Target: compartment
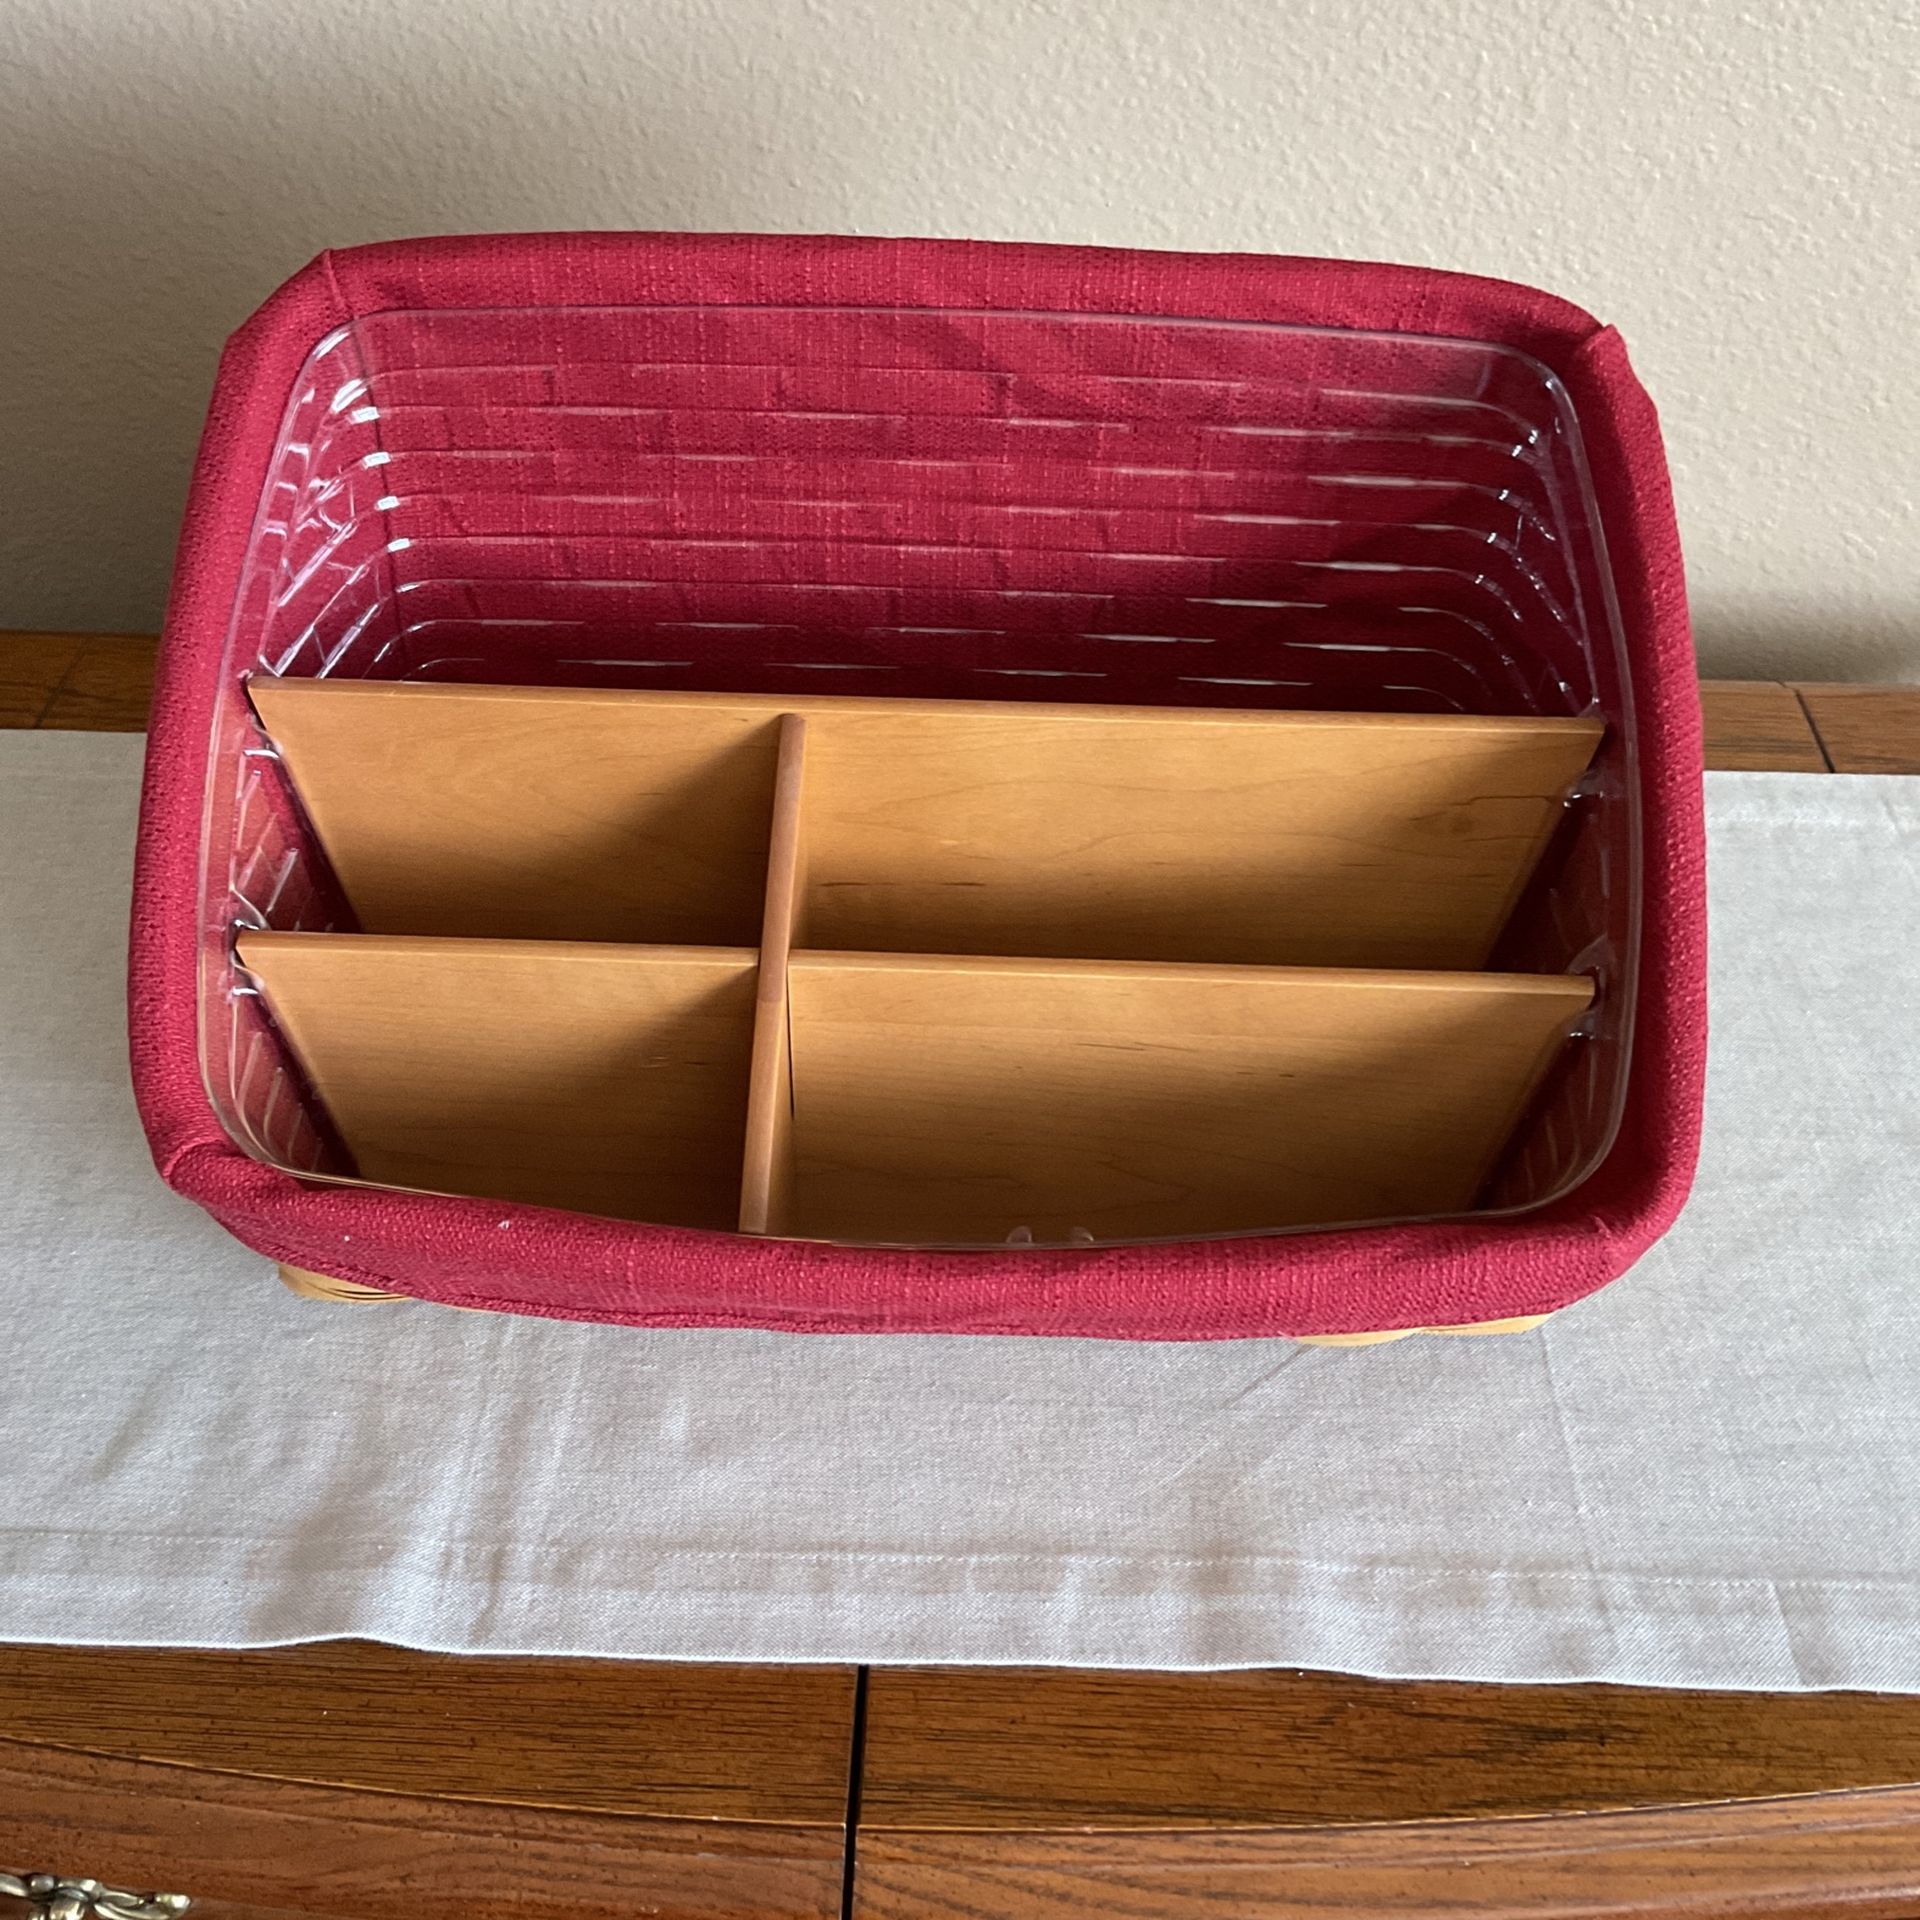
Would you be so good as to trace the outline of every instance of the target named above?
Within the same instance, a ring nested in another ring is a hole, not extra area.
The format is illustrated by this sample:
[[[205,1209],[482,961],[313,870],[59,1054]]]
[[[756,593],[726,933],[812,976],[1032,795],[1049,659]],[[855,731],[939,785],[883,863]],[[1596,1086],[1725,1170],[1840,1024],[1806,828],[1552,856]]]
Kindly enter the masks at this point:
[[[470,936],[245,934],[240,950],[363,1179],[759,1234],[935,1243],[1136,1239],[1456,1213],[1482,1203],[1494,1165],[1594,986],[1586,977],[1480,973],[1596,745],[1598,723],[1567,719],[1347,715],[297,682],[258,684],[257,705],[363,924],[440,919]],[[616,943],[614,931],[675,913],[725,914],[758,952]],[[498,936],[586,924],[604,943]]]
[[[810,733],[804,805],[807,873],[800,914],[804,941],[816,948],[1339,967],[1473,969],[1484,965],[1604,731],[1590,719],[1328,714],[980,703],[849,702],[824,705]]]
[[[1604,731],[1594,719],[1277,713],[1246,711],[256,681],[252,695],[363,927],[371,931],[745,944],[760,933],[780,715],[812,721],[799,806],[808,867],[794,907],[803,939],[818,948],[1387,968],[1483,967]]]
[[[237,960],[256,982],[346,1154],[339,1171],[379,1184],[516,1201],[673,1225],[730,1228],[736,1223],[753,1026],[756,956],[750,951],[250,931],[239,940]]]
[[[395,934],[749,946],[759,935],[778,732],[778,711],[720,703],[578,692],[558,699],[519,688],[462,688],[263,678],[251,682],[249,692],[362,931]]]
[[[1592,997],[1590,981],[1565,977],[1357,972],[796,952],[791,959],[791,1134],[779,1189],[789,1196],[776,1229],[807,1237],[966,1244],[1155,1238],[1448,1214],[1471,1207],[1542,1076]]]

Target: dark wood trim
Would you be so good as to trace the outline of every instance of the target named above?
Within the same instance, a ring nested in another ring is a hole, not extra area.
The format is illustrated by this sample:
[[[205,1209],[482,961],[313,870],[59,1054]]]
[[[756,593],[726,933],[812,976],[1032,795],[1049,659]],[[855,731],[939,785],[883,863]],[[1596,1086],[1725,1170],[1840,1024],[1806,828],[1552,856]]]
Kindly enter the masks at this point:
[[[1920,686],[1876,687],[1853,685],[1805,684],[1796,688],[1834,770],[1846,774],[1920,775]]]
[[[1144,1833],[1135,1835],[863,1833],[853,1920],[1077,1920],[1095,1914],[1170,1920],[1321,1920],[1335,1914],[1386,1920],[1453,1920],[1466,1913],[1515,1920],[1631,1915],[1651,1920],[1828,1920],[1910,1920],[1920,1909],[1920,1788],[1901,1791],[1623,1814],[1279,1832]]]
[[[310,1920],[668,1920],[830,1920],[841,1913],[843,1836],[835,1829],[653,1819],[326,1789],[280,1780],[157,1765],[0,1741],[0,1850],[10,1868],[94,1877],[113,1887],[185,1893],[195,1901],[191,1920],[260,1920],[294,1913]]]
[[[659,1817],[812,1825],[837,1832],[843,1822],[857,1676],[851,1667],[784,1667],[425,1654],[369,1642],[331,1642],[253,1652],[0,1646],[0,1736],[22,1746],[44,1745],[120,1758],[364,1790]]]
[[[1920,1698],[1853,1693],[1718,1693],[1605,1686],[1508,1686],[1375,1680],[1332,1674],[1280,1671],[1185,1674],[1072,1670],[892,1668],[871,1675],[866,1724],[862,1830],[1321,1826],[1511,1816],[1819,1793],[1920,1783]]]
[[[1783,683],[1758,681],[1709,681],[1702,685],[1706,767],[1710,770],[1821,772],[1829,769],[1808,717],[1793,688]]]

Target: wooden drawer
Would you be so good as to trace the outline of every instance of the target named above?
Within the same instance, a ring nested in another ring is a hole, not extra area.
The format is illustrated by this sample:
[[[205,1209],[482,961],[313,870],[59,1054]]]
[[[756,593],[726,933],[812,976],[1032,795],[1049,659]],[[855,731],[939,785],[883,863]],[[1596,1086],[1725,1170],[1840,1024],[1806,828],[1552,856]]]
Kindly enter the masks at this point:
[[[1176,1673],[894,1669],[874,1673],[865,1721],[853,1920],[1041,1920],[1096,1913],[1174,1920],[1230,1915],[1296,1920],[1336,1913],[1428,1920],[1457,1916],[1838,1916],[1907,1920],[1920,1913],[1920,1786],[1920,1740],[1920,1700],[1875,1695],[1691,1693],[1656,1689],[1387,1682],[1305,1672]]]
[[[831,1916],[840,1912],[854,1677],[847,1669],[762,1669],[427,1656],[353,1642],[250,1653],[0,1648],[0,1868],[93,1877],[110,1887],[190,1895],[193,1920],[259,1920],[288,1913],[338,1920],[537,1920]],[[0,1920],[26,1909],[0,1899]]]
[[[733,1822],[675,1821],[319,1788],[293,1782],[10,1745],[0,1748],[0,1828],[10,1860],[93,1877],[114,1887],[187,1892],[194,1920],[260,1920],[292,1914],[338,1920],[531,1920],[630,1920],[641,1914],[716,1920],[766,1916],[808,1920],[837,1913],[843,1875],[839,1832]]]

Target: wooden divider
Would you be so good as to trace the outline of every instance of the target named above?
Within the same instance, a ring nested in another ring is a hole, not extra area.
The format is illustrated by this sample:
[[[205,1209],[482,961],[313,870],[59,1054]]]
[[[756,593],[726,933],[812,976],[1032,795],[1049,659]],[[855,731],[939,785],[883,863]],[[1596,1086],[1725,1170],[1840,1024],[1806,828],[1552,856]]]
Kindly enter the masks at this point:
[[[238,941],[239,962],[255,976],[366,1180],[388,1186],[518,1201],[675,1225],[728,1229],[736,1220],[753,1029],[755,957],[751,950],[295,933],[249,932]]]
[[[1457,970],[1481,967],[1603,731],[1587,719],[1238,711],[255,679],[252,696],[367,931],[751,945],[761,928],[780,718],[794,712],[811,720],[804,807],[810,864],[801,903],[821,948]]]
[[[808,724],[802,715],[782,715],[758,972],[751,1073],[738,1219],[741,1232],[765,1235],[785,1232],[790,1215],[793,1174],[793,1093],[789,957],[800,931],[805,896],[806,844],[802,806]]]
[[[248,689],[365,932],[748,947],[760,936],[778,743],[778,709],[727,702],[642,699],[530,689],[255,677]]]
[[[793,956],[794,1230],[805,1237],[990,1244],[1024,1228],[1039,1242],[1181,1236],[1454,1212],[1469,1206],[1543,1072],[1592,995],[1585,978],[1325,970],[796,952]]]
[[[1469,969],[1482,967],[1603,733],[1599,722],[1578,719],[1314,713],[876,701],[822,715],[808,769],[811,941],[826,949],[1276,965]]]
[[[1601,732],[1582,720],[1232,712],[258,680],[252,694],[367,933],[242,935],[239,949],[368,1181],[749,1233],[925,1244],[1185,1236],[1464,1211],[1591,992],[1587,980],[1478,973]]]

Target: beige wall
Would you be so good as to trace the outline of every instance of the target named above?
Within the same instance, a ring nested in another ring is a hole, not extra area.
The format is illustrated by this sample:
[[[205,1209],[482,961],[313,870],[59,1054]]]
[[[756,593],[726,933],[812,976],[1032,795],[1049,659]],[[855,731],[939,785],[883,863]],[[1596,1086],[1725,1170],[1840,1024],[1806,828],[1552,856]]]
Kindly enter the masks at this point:
[[[1920,233],[1916,12],[1909,0],[623,0],[0,0],[0,625],[146,628],[158,617],[184,481],[221,336],[320,246],[421,231],[582,225],[908,232],[1330,253],[1435,263],[1535,281],[1621,324],[1668,423],[1705,662],[1718,672],[1920,679],[1920,342],[1913,263]]]

